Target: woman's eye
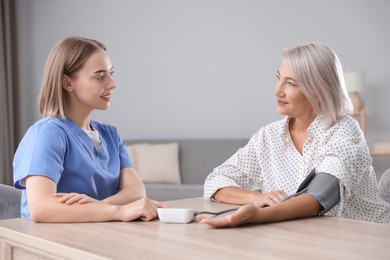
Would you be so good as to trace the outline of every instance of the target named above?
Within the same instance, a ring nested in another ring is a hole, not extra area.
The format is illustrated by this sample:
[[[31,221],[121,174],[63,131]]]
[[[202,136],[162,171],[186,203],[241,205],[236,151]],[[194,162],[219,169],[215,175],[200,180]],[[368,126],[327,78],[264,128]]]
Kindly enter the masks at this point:
[[[295,86],[296,85],[292,82],[287,81],[287,85],[291,86]]]
[[[104,80],[105,76],[106,75],[102,74],[98,77],[97,76],[97,80],[101,81]]]
[[[278,81],[279,79],[280,81],[280,75],[275,75]]]
[[[110,71],[110,76],[112,77],[114,73],[114,71]]]

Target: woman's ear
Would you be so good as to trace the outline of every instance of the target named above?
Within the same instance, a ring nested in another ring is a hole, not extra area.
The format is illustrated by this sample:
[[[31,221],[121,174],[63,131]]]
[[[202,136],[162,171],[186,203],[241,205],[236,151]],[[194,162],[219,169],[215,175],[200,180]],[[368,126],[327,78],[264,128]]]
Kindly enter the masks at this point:
[[[63,87],[63,88],[69,92],[73,91],[72,83],[70,78],[66,75],[65,74],[62,81]]]

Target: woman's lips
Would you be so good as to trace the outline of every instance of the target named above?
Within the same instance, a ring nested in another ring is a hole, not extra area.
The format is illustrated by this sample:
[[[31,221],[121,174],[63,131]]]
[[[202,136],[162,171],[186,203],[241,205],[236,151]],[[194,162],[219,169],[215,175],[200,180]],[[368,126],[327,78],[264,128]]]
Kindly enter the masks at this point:
[[[111,94],[106,94],[108,95],[103,95],[99,97],[103,99],[106,101],[110,101],[111,97]]]
[[[277,99],[277,104],[281,106],[288,104],[288,103],[283,101],[279,99]]]

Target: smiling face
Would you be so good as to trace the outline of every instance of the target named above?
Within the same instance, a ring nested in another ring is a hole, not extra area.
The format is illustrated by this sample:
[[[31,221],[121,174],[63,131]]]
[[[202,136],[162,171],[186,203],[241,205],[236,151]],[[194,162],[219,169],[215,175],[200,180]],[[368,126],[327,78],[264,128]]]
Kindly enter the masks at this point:
[[[109,107],[111,98],[112,90],[116,87],[116,83],[112,80],[113,67],[106,51],[102,49],[98,49],[85,63],[81,69],[73,75],[71,77],[65,76],[63,84],[69,95],[69,102],[68,106],[70,111],[81,113],[89,113],[94,109],[106,110]]]
[[[286,115],[290,117],[298,118],[302,118],[313,115],[313,110],[312,106],[309,101],[300,89],[296,80],[293,72],[285,61],[283,61],[277,73],[277,81],[275,87],[275,94],[277,98],[277,112],[282,115]]]

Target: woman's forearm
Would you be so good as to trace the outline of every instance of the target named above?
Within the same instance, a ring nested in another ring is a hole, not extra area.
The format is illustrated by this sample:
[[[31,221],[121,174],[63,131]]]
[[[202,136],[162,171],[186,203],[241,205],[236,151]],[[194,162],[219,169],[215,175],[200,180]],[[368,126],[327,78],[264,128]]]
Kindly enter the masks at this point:
[[[247,190],[237,187],[232,187],[226,187],[221,189],[216,192],[213,196],[214,199],[220,202],[242,205],[250,203],[256,203],[256,201],[260,200],[262,194],[258,192],[254,191]]]
[[[286,220],[316,216],[320,211],[321,206],[315,198],[309,195],[304,194],[281,203],[266,207],[259,207],[252,203],[247,204],[241,207],[235,212],[224,217],[216,218],[210,218],[200,215],[197,218],[200,222],[216,228],[233,227],[246,224],[256,224],[276,222]]]
[[[57,198],[47,198],[42,198],[38,201],[35,202],[29,201],[30,215],[31,219],[36,222],[93,222],[108,221],[119,220],[119,217],[117,213],[119,210],[119,206],[104,203],[96,202],[92,202],[83,204],[75,203],[70,205],[63,203],[59,202]]]
[[[145,189],[143,184],[139,184],[141,185],[134,185],[130,187],[127,187],[121,190],[116,194],[112,196],[105,198],[107,199],[102,200],[102,202],[115,205],[124,205],[140,199],[146,197],[146,194]]]
[[[146,197],[146,193],[144,185],[137,172],[134,168],[125,168],[121,170],[120,177],[120,185],[118,193],[103,200],[103,202],[116,205],[122,205],[127,204],[142,198]]]
[[[284,202],[270,207],[259,208],[257,212],[253,217],[251,223],[263,223],[276,222],[281,221],[315,216],[319,214],[321,207],[317,199],[310,195],[306,194],[302,194],[302,195],[295,197]]]
[[[63,196],[53,196],[56,192],[56,184],[49,178],[41,176],[31,176],[26,179],[26,190],[31,219],[36,222],[86,222],[109,221],[120,220],[129,221],[138,218],[143,210],[151,205],[153,207],[152,212],[154,212],[155,206],[147,200],[136,200],[132,198],[134,202],[130,204],[126,203],[122,206],[107,203],[103,203],[99,201],[91,200],[85,203],[74,202],[72,203],[68,203],[61,201]],[[127,190],[120,194],[120,198],[124,200],[122,197],[126,196]],[[143,184],[139,190],[139,194],[142,194]]]

